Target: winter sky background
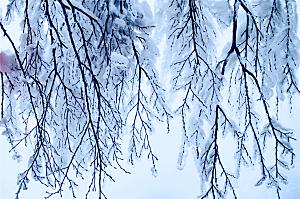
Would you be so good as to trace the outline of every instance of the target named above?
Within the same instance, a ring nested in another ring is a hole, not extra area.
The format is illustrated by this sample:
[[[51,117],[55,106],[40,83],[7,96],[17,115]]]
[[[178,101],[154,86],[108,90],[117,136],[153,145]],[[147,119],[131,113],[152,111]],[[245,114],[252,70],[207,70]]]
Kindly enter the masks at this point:
[[[177,159],[181,140],[180,121],[175,119],[172,122],[170,134],[166,134],[166,129],[159,124],[156,125],[156,131],[152,136],[153,148],[159,159],[158,166],[158,175],[155,179],[150,171],[151,165],[146,158],[136,162],[134,167],[127,167],[132,174],[126,174],[122,171],[114,170],[112,172],[117,182],[112,182],[106,181],[104,187],[104,191],[110,199],[190,199],[200,195],[200,183],[191,153],[187,158],[186,165],[183,170],[177,170]],[[298,94],[294,99],[294,104],[292,114],[289,113],[289,107],[288,103],[282,104],[280,118],[281,122],[287,127],[294,129],[298,140],[295,145],[296,149],[296,167],[288,173],[289,184],[283,189],[282,196],[283,199],[299,199],[300,197],[300,132],[300,98]],[[16,184],[17,174],[24,170],[27,165],[27,159],[24,155],[22,162],[18,163],[10,157],[13,155],[9,153],[10,146],[5,136],[0,135],[0,199],[13,199],[17,188]],[[272,189],[268,189],[264,186],[258,187],[254,186],[258,179],[258,166],[256,169],[250,168],[242,168],[240,178],[237,185],[240,198],[247,199],[271,199],[275,198],[275,191]],[[23,192],[21,199],[38,199],[45,195],[45,190],[43,186],[31,180],[29,184],[29,190]],[[16,22],[7,27],[8,33],[13,37],[14,41],[18,41],[18,37],[20,33],[18,22]],[[81,180],[77,198],[84,198],[87,183]],[[0,51],[10,49],[10,45],[4,37],[0,34]],[[5,10],[6,0],[0,0],[0,16],[4,16]],[[151,7],[155,10],[155,0],[148,0]],[[69,192],[65,191],[63,198],[72,198]],[[300,13],[300,2],[297,0],[299,4],[297,8],[298,14]],[[300,35],[299,28],[300,24],[298,19],[298,35]],[[298,77],[300,80],[300,74],[298,71]],[[163,64],[160,60],[158,64]],[[80,190],[82,190],[82,195],[80,195]],[[230,148],[230,140],[228,146]]]

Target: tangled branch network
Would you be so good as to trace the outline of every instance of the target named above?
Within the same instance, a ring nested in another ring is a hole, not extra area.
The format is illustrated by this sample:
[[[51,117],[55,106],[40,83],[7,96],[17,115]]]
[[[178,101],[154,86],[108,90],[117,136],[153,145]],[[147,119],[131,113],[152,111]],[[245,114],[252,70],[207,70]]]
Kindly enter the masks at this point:
[[[292,0],[213,0],[209,1],[179,0],[157,1],[157,12],[154,17],[147,3],[134,0],[9,0],[5,17],[0,19],[0,28],[5,38],[10,42],[12,53],[0,52],[1,99],[1,130],[11,145],[14,159],[20,159],[23,154],[18,150],[25,146],[30,146],[32,150],[28,162],[28,166],[18,177],[17,199],[32,178],[47,187],[47,198],[60,194],[67,186],[75,199],[78,177],[90,181],[85,197],[96,191],[99,198],[107,198],[103,190],[103,181],[107,179],[114,180],[111,168],[129,173],[125,166],[126,160],[132,165],[145,154],[152,164],[152,172],[156,176],[158,156],[153,150],[151,136],[156,122],[166,122],[166,131],[170,132],[171,118],[180,116],[183,137],[178,160],[178,168],[183,169],[187,152],[192,150],[201,181],[202,198],[238,198],[238,189],[235,184],[242,166],[258,166],[261,175],[256,184],[274,188],[278,198],[284,185],[288,182],[284,172],[294,166],[295,154],[293,146],[296,139],[293,131],[283,126],[279,119],[279,107],[281,102],[288,99],[292,108],[292,98],[299,92],[296,74],[299,63],[299,40],[297,36],[297,21],[296,2]],[[169,67],[171,91],[176,97],[176,103],[170,102],[160,78],[166,74],[157,74],[160,67]],[[20,43],[14,41],[6,28],[16,14],[21,18]],[[167,37],[165,56],[168,64],[159,67],[156,62],[159,52],[155,39]],[[234,169],[223,161],[229,156],[223,153],[228,145],[223,139],[230,136],[237,149],[231,153],[236,162]],[[229,32],[230,38],[226,47],[220,46],[218,38],[225,31]]]

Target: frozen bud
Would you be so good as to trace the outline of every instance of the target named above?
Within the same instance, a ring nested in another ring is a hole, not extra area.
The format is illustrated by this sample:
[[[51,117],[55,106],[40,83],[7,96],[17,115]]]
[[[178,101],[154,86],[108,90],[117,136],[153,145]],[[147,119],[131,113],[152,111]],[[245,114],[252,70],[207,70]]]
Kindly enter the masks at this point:
[[[8,72],[8,73],[13,71],[16,70],[17,65],[16,61],[15,56],[14,54],[9,54],[5,52],[0,52],[0,72]]]

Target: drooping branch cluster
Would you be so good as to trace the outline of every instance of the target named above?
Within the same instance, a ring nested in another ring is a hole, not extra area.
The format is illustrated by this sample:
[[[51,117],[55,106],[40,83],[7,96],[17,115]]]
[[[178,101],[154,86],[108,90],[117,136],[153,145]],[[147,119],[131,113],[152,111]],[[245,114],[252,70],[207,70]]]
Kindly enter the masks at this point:
[[[182,160],[190,145],[194,152],[197,166],[203,183],[208,186],[202,197],[224,198],[229,189],[233,197],[237,197],[232,180],[240,174],[232,175],[232,169],[228,168],[222,161],[223,157],[219,151],[227,147],[221,145],[221,135],[228,131],[232,133],[237,145],[236,157],[238,172],[241,165],[254,165],[257,161],[260,166],[262,179],[258,181],[257,185],[267,182],[268,186],[275,187],[279,199],[282,184],[286,184],[287,180],[284,176],[283,169],[288,169],[292,165],[295,156],[291,142],[295,139],[292,131],[281,126],[274,109],[278,108],[279,100],[283,100],[285,95],[291,96],[299,91],[295,75],[298,64],[298,39],[296,35],[296,17],[295,3],[291,1],[272,1],[268,2],[235,0],[236,1],[213,1],[207,4],[203,2],[190,0],[183,1],[169,0],[169,7],[171,23],[169,29],[169,44],[172,50],[173,88],[178,91],[182,101],[177,110],[183,121],[183,145],[179,157],[179,166],[184,164]],[[221,57],[216,56],[214,39],[218,30],[225,31],[224,25],[231,29],[231,39],[229,47]],[[271,155],[267,152],[271,142],[275,150]],[[205,126],[212,127],[210,131],[203,130]],[[249,137],[253,140],[254,144],[249,144]],[[228,99],[223,101],[220,96]],[[223,8],[228,8],[226,13]],[[225,120],[222,124],[221,119]]]
[[[23,1],[12,1],[8,6],[7,19],[18,9],[24,19],[21,25],[22,31],[20,47],[16,47],[1,22],[1,28],[12,44],[19,67],[15,73],[7,74],[1,73],[2,101],[1,107],[2,125],[6,128],[5,132],[12,145],[13,149],[17,149],[25,144],[30,143],[34,148],[29,161],[29,166],[18,178],[19,189],[17,197],[22,189],[26,189],[31,175],[36,180],[53,189],[48,196],[61,193],[65,186],[70,187],[75,198],[76,176],[87,178],[87,170],[91,171],[90,184],[87,195],[93,190],[98,190],[100,199],[104,195],[101,185],[104,178],[113,178],[107,171],[108,167],[119,168],[127,172],[122,166],[124,141],[120,141],[124,134],[130,134],[130,162],[141,157],[142,153],[147,152],[155,171],[156,157],[152,149],[149,133],[152,129],[152,120],[157,118],[162,120],[170,117],[157,76],[153,63],[157,52],[155,47],[149,36],[152,26],[151,18],[148,8],[135,1],[85,1],[81,3],[73,0],[48,0],[36,1],[27,0]],[[126,123],[130,124],[132,130],[124,133],[123,128]]]
[[[196,150],[200,150],[199,144],[203,136],[201,124],[197,127],[197,124],[207,116],[213,114],[216,105],[221,101],[220,88],[222,83],[221,74],[217,71],[212,63],[215,55],[214,54],[213,42],[215,35],[211,22],[206,14],[207,12],[206,8],[199,1],[195,1],[171,1],[169,8],[171,21],[170,28],[169,39],[171,47],[174,52],[172,55],[173,61],[172,66],[172,80],[174,89],[182,92],[182,102],[175,112],[181,114],[184,133],[184,144],[182,147],[182,155],[185,153],[184,148],[190,138],[194,137],[198,140],[195,144]],[[194,121],[195,128],[189,126],[189,118],[197,117],[200,119]],[[187,110],[191,110],[192,114],[187,114]],[[211,101],[213,103],[207,103]]]

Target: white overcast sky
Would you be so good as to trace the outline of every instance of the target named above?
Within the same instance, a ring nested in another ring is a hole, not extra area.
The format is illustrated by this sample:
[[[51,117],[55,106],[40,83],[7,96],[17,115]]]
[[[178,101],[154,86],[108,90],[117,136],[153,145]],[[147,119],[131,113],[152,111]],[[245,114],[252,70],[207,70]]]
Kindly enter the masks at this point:
[[[132,175],[125,174],[120,171],[114,171],[114,176],[118,176],[116,183],[107,182],[104,188],[110,199],[187,199],[196,198],[200,193],[200,184],[194,164],[192,155],[189,155],[185,169],[181,171],[177,170],[176,166],[179,147],[181,143],[181,131],[177,130],[181,127],[175,126],[181,121],[172,121],[173,126],[170,134],[166,134],[165,131],[159,132],[158,130],[152,137],[153,148],[159,157],[158,170],[158,175],[155,179],[150,172],[150,163],[145,160],[138,161],[134,167]],[[4,136],[0,135],[0,199],[9,199],[14,198],[14,194],[16,190],[16,177],[27,165],[26,160],[19,163],[11,159],[11,154],[8,152],[10,147]],[[256,170],[251,169],[243,169],[238,185],[240,198],[247,199],[274,199],[274,190],[269,190],[264,187],[253,187],[258,178]],[[300,199],[300,162],[298,157],[300,154],[300,147],[298,142],[296,162],[297,167],[289,173],[289,185],[283,190],[282,199]],[[286,114],[281,118],[284,125],[296,130],[298,141],[300,138],[300,125],[299,121],[300,115],[300,98],[296,95],[293,112],[293,116],[291,118],[287,107]],[[28,191],[23,192],[21,199],[40,199],[44,194],[44,190],[41,185],[31,180],[30,186]],[[19,32],[18,23],[14,23],[7,28],[15,41],[18,41]],[[9,49],[10,47],[6,39],[0,34],[0,50]],[[0,0],[0,5],[3,17],[4,11],[4,7],[6,0]],[[155,4],[155,0],[149,1],[153,9]],[[83,190],[87,183],[83,182],[81,186]],[[71,198],[68,192],[63,198]],[[157,129],[162,128],[157,125]],[[300,11],[299,6],[297,10]],[[77,197],[80,199],[84,197]]]

